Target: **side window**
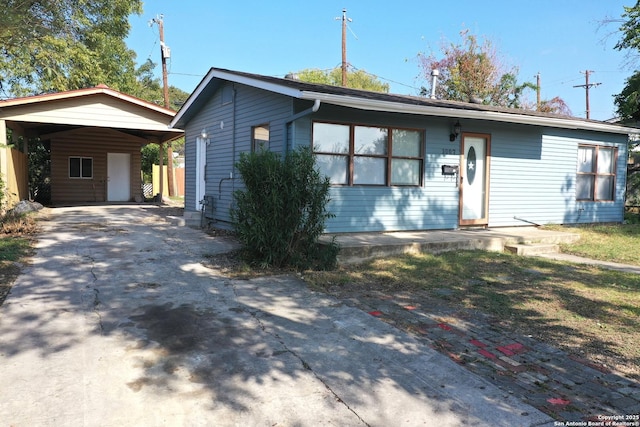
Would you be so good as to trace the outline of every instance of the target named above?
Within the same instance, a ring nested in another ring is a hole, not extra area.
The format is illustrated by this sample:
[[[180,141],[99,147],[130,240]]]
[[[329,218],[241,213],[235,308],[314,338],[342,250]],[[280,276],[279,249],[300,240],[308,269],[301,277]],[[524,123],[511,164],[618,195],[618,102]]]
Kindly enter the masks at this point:
[[[592,146],[580,145],[578,151],[578,155],[576,185],[576,199],[588,201],[613,201],[615,197],[615,178],[617,151],[616,147],[598,146]]]
[[[269,137],[270,133],[268,124],[261,125],[252,127],[252,151],[255,152],[269,150]]]
[[[85,157],[69,157],[69,178],[88,179],[93,178],[93,159]]]

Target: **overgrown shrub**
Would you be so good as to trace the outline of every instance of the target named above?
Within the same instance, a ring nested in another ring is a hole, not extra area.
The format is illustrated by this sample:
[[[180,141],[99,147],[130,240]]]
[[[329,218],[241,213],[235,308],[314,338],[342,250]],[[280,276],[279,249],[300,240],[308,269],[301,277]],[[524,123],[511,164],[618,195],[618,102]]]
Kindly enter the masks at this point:
[[[327,245],[318,245],[318,240],[324,229],[326,219],[334,216],[325,209],[329,199],[329,179],[321,175],[315,165],[314,156],[308,148],[301,148],[287,154],[284,158],[272,151],[262,151],[250,153],[242,153],[236,166],[240,173],[244,182],[245,188],[234,193],[236,205],[231,214],[234,228],[244,248],[244,252],[249,262],[265,267],[294,267],[301,269],[312,267],[321,268],[329,268],[335,265],[338,249],[334,241]]]

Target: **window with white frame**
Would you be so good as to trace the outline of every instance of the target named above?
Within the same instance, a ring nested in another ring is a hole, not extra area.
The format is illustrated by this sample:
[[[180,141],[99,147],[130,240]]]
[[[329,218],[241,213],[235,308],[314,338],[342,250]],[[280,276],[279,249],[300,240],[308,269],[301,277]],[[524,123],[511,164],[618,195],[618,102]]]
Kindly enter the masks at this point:
[[[85,179],[89,179],[93,178],[93,159],[89,157],[69,157],[69,178]]]
[[[580,145],[578,149],[578,158],[576,184],[576,199],[587,201],[613,201],[615,197],[616,165],[617,151],[616,147],[591,145]]]
[[[261,125],[252,127],[252,151],[257,152],[267,150],[269,150],[269,143],[270,133],[268,124]]]
[[[313,122],[313,149],[318,167],[322,173],[329,177],[331,184],[354,185],[407,186],[421,186],[422,181],[424,157],[423,150],[424,133],[420,130],[345,124]]]

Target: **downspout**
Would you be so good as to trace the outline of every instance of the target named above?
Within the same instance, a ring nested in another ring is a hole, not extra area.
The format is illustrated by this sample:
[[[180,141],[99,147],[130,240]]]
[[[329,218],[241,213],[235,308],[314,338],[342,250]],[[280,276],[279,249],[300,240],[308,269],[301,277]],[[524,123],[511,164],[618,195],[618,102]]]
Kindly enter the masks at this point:
[[[298,113],[290,117],[285,123],[285,144],[284,149],[285,153],[290,148],[289,144],[290,144],[288,133],[288,128],[294,121],[318,111],[321,105],[320,99],[315,99],[313,106]]]
[[[235,191],[235,178],[234,180],[235,175],[236,153],[236,114],[237,90],[234,83],[233,86],[233,99],[232,106],[233,104],[232,113],[232,121],[233,125],[232,134],[232,170],[230,174],[230,178],[232,183],[232,195]]]

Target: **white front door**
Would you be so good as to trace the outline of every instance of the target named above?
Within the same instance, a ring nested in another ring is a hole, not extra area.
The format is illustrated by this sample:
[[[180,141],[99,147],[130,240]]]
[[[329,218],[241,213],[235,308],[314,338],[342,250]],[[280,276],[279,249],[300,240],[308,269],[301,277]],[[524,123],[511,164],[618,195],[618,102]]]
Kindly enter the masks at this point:
[[[107,153],[107,201],[129,201],[131,198],[130,182],[131,172],[130,168],[131,162],[131,155],[128,153]]]
[[[488,220],[489,161],[490,155],[490,139],[489,135],[477,134],[462,134],[461,151],[460,177],[461,181],[460,192],[460,225],[488,225]]]

